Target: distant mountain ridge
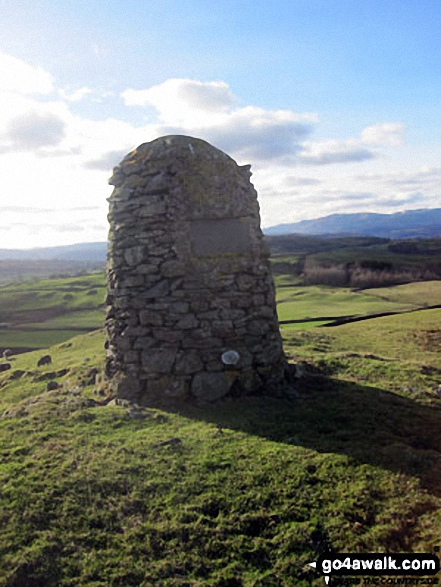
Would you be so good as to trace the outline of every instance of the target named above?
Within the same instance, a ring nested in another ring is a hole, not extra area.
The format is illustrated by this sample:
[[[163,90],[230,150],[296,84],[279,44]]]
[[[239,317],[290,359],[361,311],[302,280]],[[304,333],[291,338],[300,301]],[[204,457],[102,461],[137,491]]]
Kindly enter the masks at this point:
[[[107,242],[94,242],[90,243],[81,243],[77,244],[60,246],[28,249],[0,249],[0,261],[4,260],[27,261],[47,261],[51,260],[64,261],[71,261],[89,263],[96,263],[105,262],[107,253]]]
[[[81,243],[72,245],[27,249],[0,249],[0,286],[10,283],[19,282],[32,278],[44,279],[49,277],[72,276],[96,270],[104,270],[106,260],[107,242],[96,242],[94,243]]]
[[[307,235],[323,235],[370,236],[393,239],[430,238],[441,236],[441,208],[433,209],[418,209],[390,214],[370,213],[359,213],[335,214],[315,219],[286,224],[281,224],[264,229],[264,233],[268,235],[277,235],[297,233]]]
[[[364,236],[394,239],[428,238],[441,237],[441,208],[421,209],[390,214],[370,213],[359,213],[335,214],[311,220],[304,220],[296,223],[282,224],[270,227],[262,230],[267,236],[290,234],[315,235],[322,236]],[[61,246],[26,249],[0,249],[0,261],[59,261],[89,264],[105,264],[107,252],[107,242],[93,242]]]

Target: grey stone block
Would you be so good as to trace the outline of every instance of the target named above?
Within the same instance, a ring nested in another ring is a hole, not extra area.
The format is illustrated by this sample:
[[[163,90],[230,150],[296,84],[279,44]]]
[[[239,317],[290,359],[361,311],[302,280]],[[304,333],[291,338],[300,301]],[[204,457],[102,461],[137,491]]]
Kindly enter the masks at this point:
[[[217,400],[227,395],[230,390],[233,381],[229,379],[225,372],[214,373],[202,372],[204,373],[199,373],[194,376],[191,387],[191,393],[200,400],[209,402]]]
[[[176,362],[175,369],[176,374],[190,374],[195,373],[203,369],[203,363],[201,359],[200,353],[196,351],[185,351],[181,353]]]
[[[172,348],[170,349],[151,349],[142,352],[142,365],[144,370],[151,373],[170,373],[172,369],[177,353],[177,349]]]

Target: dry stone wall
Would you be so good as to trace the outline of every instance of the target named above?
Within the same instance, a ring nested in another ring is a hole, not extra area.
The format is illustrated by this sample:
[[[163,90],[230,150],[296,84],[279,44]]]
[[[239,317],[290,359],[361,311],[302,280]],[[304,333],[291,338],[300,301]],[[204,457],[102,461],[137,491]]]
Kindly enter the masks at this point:
[[[274,291],[267,250],[263,241],[256,191],[250,181],[250,166],[239,166],[229,156],[202,140],[184,136],[167,136],[142,145],[127,155],[115,170],[110,182],[115,188],[109,200],[108,292],[106,325],[107,339],[106,374],[117,395],[146,403],[169,398],[194,398],[212,402],[225,396],[276,390],[283,384],[285,363],[275,306]]]

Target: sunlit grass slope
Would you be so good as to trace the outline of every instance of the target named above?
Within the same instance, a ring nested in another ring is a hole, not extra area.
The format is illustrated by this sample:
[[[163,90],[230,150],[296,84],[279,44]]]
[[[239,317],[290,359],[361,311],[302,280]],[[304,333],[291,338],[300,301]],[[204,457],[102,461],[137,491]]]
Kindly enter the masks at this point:
[[[364,290],[364,294],[371,295],[384,300],[402,304],[411,304],[419,307],[437,305],[441,305],[441,281],[426,281],[388,287]]]
[[[69,339],[81,332],[85,332],[102,327],[104,322],[105,277],[102,272],[79,277],[71,278],[50,279],[26,282],[22,284],[0,287],[0,349],[11,348],[15,351],[46,347]]]
[[[433,400],[437,407],[441,402],[438,398],[438,387],[441,383],[441,309],[430,309],[378,318],[332,327],[303,331],[294,331],[282,325],[286,353],[290,357],[311,362],[310,369],[323,374],[334,375],[348,380],[378,385],[408,396],[417,396],[428,401]]]
[[[354,292],[349,289],[323,286],[304,287],[280,288],[277,293],[278,304],[277,308],[279,320],[295,320],[325,317],[355,316],[392,311],[399,311],[413,308],[412,303],[402,303],[397,295],[397,300],[383,299],[374,295],[368,295],[363,292]]]
[[[289,287],[278,286],[277,291],[277,313],[280,321],[316,319],[325,317],[362,316],[390,312],[401,312],[441,304],[441,281],[429,281],[383,288],[377,288],[358,291],[347,288],[324,286],[297,286]]]
[[[215,405],[141,409],[126,405],[108,405],[93,381],[104,360],[103,331],[94,332],[48,349],[53,364],[37,369],[36,364],[43,351],[17,356],[10,371],[0,375],[0,480],[1,484],[0,583],[1,587],[36,586],[59,587],[136,586],[322,586],[323,580],[307,564],[328,548],[350,552],[429,551],[438,543],[441,529],[441,439],[441,412],[434,394],[429,398],[389,392],[383,381],[373,387],[372,380],[360,381],[331,369],[334,356],[346,356],[355,341],[360,359],[366,361],[376,338],[388,337],[376,352],[417,369],[423,366],[437,368],[437,360],[429,354],[414,355],[418,344],[409,342],[400,356],[395,353],[411,330],[423,337],[428,322],[401,323],[402,316],[380,320],[376,333],[364,323],[289,335],[286,342],[287,353],[307,359],[306,375],[299,381],[296,399],[249,398]],[[60,388],[46,392],[49,381],[57,381]],[[434,312],[431,323],[441,325],[441,314]]]
[[[105,275],[100,273],[73,278],[48,279],[0,288],[0,349],[11,348],[16,351],[42,348],[68,340],[80,332],[86,332],[104,326]],[[308,328],[318,326],[328,322],[319,318],[336,318],[344,316],[361,316],[389,312],[400,312],[441,303],[441,282],[424,282],[392,287],[355,291],[345,288],[322,286],[289,286],[292,280],[291,275],[278,275],[277,280],[277,308],[279,321],[311,321],[300,328]]]

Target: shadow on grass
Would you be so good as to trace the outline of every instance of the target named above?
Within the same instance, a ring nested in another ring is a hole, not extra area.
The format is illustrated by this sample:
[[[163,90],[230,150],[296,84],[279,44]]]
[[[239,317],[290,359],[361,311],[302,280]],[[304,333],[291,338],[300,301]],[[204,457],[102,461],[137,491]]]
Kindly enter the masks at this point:
[[[174,410],[187,417],[210,422],[219,426],[263,437],[270,440],[311,449],[319,452],[343,454],[352,458],[355,462],[373,465],[396,472],[420,478],[422,486],[434,495],[441,496],[441,409],[436,406],[427,406],[384,390],[317,376],[307,376],[299,386],[299,396],[293,400],[264,397],[251,397],[238,399],[204,407],[182,406]]]

